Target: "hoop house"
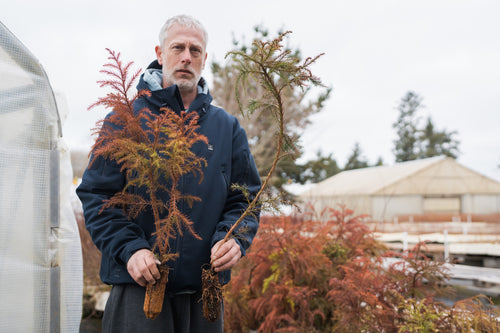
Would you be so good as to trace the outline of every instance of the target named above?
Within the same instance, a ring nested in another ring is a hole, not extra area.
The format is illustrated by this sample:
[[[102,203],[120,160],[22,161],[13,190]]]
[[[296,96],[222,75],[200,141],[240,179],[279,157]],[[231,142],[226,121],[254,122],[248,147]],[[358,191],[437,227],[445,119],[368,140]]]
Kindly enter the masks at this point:
[[[62,139],[61,124],[54,95],[44,70],[37,60],[26,48],[4,25],[0,23],[0,248],[0,332],[78,332],[81,315],[82,299],[82,255],[78,231],[70,200],[72,174],[69,154]]]

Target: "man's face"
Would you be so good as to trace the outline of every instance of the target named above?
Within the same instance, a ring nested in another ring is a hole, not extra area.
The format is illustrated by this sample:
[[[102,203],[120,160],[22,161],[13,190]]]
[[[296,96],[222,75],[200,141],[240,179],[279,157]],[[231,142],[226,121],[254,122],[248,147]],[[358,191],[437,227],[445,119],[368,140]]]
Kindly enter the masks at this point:
[[[197,88],[197,84],[201,76],[201,73],[204,68],[207,56],[205,48],[206,46],[201,32],[196,29],[185,27],[178,24],[174,24],[168,30],[167,37],[164,42],[163,47],[157,46],[156,51],[158,62],[163,66],[163,87],[165,88],[173,84],[177,84],[181,92],[191,92]]]

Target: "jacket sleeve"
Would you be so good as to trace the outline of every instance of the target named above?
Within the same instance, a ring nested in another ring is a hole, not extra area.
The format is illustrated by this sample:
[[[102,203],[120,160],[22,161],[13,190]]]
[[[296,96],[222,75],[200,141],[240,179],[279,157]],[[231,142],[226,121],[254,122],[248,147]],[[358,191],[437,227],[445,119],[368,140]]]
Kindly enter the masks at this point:
[[[253,158],[249,148],[246,133],[235,118],[232,145],[231,172],[230,184],[236,184],[245,188],[249,192],[248,199],[240,190],[236,190],[231,188],[227,196],[222,216],[216,228],[216,231],[212,239],[212,246],[217,242],[223,239],[230,228],[239,218],[259,191],[261,186],[261,181]],[[259,209],[251,214],[248,214],[237,228],[233,231],[234,238],[240,246],[243,256],[250,246],[259,226]]]
[[[120,167],[115,162],[107,160],[101,157],[97,157],[85,171],[81,183],[77,189],[77,193],[82,203],[86,226],[91,236],[93,241],[101,252],[119,264],[126,264],[131,255],[136,251],[142,248],[150,248],[143,231],[138,225],[126,217],[122,209],[117,207],[102,209],[105,200],[109,199],[116,193],[123,190],[125,183],[125,177],[124,173],[120,172]]]

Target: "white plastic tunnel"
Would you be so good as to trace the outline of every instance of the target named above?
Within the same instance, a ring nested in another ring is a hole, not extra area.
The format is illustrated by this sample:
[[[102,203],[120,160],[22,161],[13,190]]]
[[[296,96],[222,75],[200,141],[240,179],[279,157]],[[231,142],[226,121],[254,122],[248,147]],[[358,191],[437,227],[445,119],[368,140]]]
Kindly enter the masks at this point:
[[[77,225],[71,205],[71,192],[72,172],[69,154],[62,137],[61,122],[53,92],[43,68],[38,61],[14,35],[0,21],[0,332],[78,332],[81,317],[83,280],[81,248]]]

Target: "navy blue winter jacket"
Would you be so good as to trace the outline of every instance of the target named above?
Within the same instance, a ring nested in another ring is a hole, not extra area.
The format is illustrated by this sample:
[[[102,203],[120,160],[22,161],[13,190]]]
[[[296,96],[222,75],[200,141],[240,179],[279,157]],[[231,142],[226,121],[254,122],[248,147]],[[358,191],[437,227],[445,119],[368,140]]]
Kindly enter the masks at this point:
[[[197,240],[186,231],[183,236],[172,240],[170,248],[180,255],[175,261],[169,263],[170,271],[167,288],[170,293],[201,290],[201,269],[204,264],[208,264],[212,245],[224,237],[228,230],[246,208],[247,201],[240,191],[230,189],[231,184],[239,184],[247,187],[252,195],[256,194],[262,184],[250,152],[245,132],[240,126],[236,118],[220,108],[211,105],[212,99],[201,78],[199,92],[195,100],[191,103],[189,111],[196,110],[199,115],[199,132],[207,137],[209,144],[197,143],[193,148],[196,154],[205,158],[208,164],[203,170],[203,181],[191,174],[185,176],[180,182],[181,191],[202,198],[190,208],[187,203],[181,203],[181,209],[194,223],[194,229],[203,240]],[[119,166],[113,161],[97,158],[85,172],[78,188],[77,193],[83,205],[86,226],[94,242],[102,253],[101,278],[104,283],[111,284],[135,283],[126,269],[126,263],[135,251],[145,248],[151,249],[154,242],[154,233],[153,216],[148,210],[133,220],[129,220],[120,208],[109,208],[100,213],[103,202],[124,188],[126,179]],[[159,107],[166,106],[177,112],[181,111],[183,105],[178,88],[174,86],[152,92],[150,96],[139,97],[134,106],[136,113],[146,107],[155,112],[160,112]],[[243,256],[250,245],[258,227],[258,217],[250,216],[245,219],[237,230],[245,230],[235,238],[240,246]],[[149,89],[142,77],[138,85],[138,90]],[[225,284],[229,281],[230,272],[226,271],[221,275]],[[158,67],[158,63],[154,62],[149,66]],[[131,189],[140,194],[142,189]],[[162,193],[163,199],[167,200],[166,193]]]

